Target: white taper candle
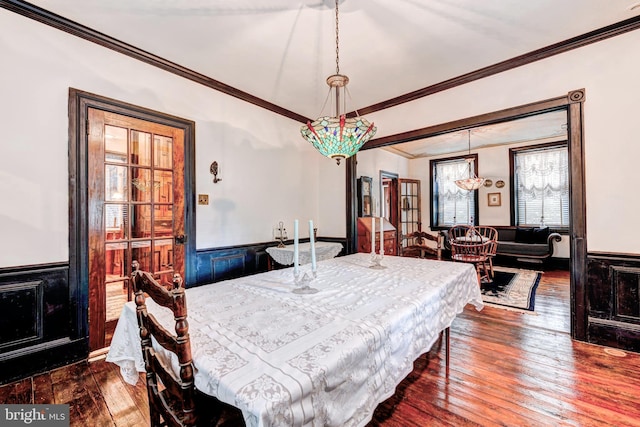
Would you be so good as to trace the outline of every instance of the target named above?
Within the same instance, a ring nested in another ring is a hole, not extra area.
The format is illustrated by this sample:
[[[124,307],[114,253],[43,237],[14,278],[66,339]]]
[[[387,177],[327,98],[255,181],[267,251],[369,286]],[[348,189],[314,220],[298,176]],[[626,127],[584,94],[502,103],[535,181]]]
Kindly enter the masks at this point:
[[[315,240],[314,231],[313,220],[309,220],[309,232],[310,238],[311,256],[312,272],[316,272],[317,266],[316,259],[316,255]]]
[[[384,252],[383,246],[384,240],[384,218],[382,217],[380,217],[380,254],[383,254]]]
[[[297,275],[299,271],[299,222],[296,218],[296,220],[294,220],[294,275]]]
[[[376,230],[375,217],[372,216],[371,219],[371,254],[375,253]]]

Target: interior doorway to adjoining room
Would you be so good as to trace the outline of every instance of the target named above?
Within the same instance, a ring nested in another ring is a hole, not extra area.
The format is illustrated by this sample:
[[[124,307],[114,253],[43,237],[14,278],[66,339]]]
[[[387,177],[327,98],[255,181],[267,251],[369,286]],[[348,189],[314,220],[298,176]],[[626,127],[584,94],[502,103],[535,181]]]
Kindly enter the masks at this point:
[[[570,226],[568,235],[569,243],[570,280],[571,294],[571,336],[575,339],[587,341],[587,308],[586,289],[587,267],[586,230],[585,175],[583,139],[583,104],[585,100],[585,89],[579,89],[562,96],[481,115],[462,119],[371,140],[362,147],[361,151],[407,143],[418,143],[422,139],[458,130],[505,122],[553,111],[563,111],[566,116],[566,127],[569,153],[570,175]],[[347,230],[354,230],[355,219],[352,215],[347,215]],[[355,166],[357,159],[351,158],[352,166],[346,170],[348,174],[358,174]],[[347,194],[355,194],[352,188],[347,188]],[[347,184],[355,181],[348,175]],[[347,236],[354,240],[355,236],[352,234]]]

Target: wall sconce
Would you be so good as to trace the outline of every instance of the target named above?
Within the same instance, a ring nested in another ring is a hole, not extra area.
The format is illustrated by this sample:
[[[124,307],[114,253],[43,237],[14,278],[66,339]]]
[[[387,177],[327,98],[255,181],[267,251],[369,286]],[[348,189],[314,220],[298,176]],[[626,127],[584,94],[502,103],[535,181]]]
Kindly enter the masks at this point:
[[[222,180],[221,178],[217,178],[217,176],[219,172],[218,162],[216,161],[215,161],[211,164],[210,169],[210,173],[214,176],[213,183],[217,183]]]

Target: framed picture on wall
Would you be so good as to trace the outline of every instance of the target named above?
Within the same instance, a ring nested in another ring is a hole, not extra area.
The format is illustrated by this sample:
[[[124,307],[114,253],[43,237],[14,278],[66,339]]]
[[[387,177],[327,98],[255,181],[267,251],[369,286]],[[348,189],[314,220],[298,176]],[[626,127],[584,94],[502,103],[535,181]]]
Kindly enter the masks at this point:
[[[358,180],[357,190],[358,200],[358,216],[363,217],[372,216],[372,177],[361,176]]]
[[[501,193],[497,192],[495,193],[488,193],[488,206],[501,206]]]

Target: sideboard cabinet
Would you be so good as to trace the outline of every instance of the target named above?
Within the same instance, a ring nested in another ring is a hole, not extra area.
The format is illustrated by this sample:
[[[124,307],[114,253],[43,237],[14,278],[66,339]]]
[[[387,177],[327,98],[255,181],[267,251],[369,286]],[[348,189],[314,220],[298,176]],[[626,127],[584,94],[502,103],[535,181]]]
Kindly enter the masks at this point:
[[[380,243],[380,218],[374,217],[359,217],[357,224],[357,246],[358,252],[371,253],[371,241],[372,219],[376,221],[375,226],[375,239],[376,253],[379,253]],[[384,244],[384,251],[385,255],[397,255],[397,232],[394,226],[385,218],[383,221],[384,230],[383,234]]]

